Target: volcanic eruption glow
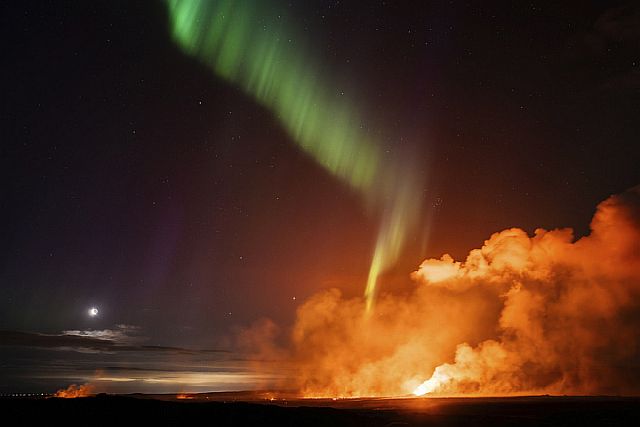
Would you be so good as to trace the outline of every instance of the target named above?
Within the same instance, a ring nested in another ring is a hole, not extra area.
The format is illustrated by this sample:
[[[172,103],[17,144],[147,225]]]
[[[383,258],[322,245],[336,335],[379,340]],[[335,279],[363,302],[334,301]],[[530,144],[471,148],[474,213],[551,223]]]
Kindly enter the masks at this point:
[[[427,259],[411,276],[417,285],[410,295],[378,294],[379,275],[396,262],[406,241],[416,231],[421,215],[421,178],[412,156],[388,155],[381,134],[364,131],[365,111],[353,96],[345,96],[339,80],[321,71],[326,65],[313,56],[296,24],[275,8],[244,0],[219,2],[168,0],[172,35],[179,46],[273,114],[300,149],[332,175],[361,195],[365,205],[380,221],[364,298],[345,299],[336,288],[313,295],[297,309],[297,317],[285,348],[275,345],[276,326],[266,320],[240,337],[269,360],[280,359],[295,371],[281,387],[294,387],[307,397],[491,394],[640,392],[640,379],[638,334],[640,305],[640,190],[636,188],[602,202],[592,220],[591,235],[575,240],[571,229],[535,230],[533,237],[517,227],[494,233],[480,248],[472,250],[463,262],[445,254],[439,259]]]
[[[531,238],[524,230],[514,228],[495,233],[479,248],[471,251],[464,262],[456,262],[448,254],[439,259],[427,259],[411,276],[417,285],[410,295],[383,293],[377,302],[374,316],[364,316],[366,302],[359,298],[344,298],[336,288],[315,294],[300,306],[286,347],[275,346],[276,325],[268,322],[261,322],[262,333],[246,334],[254,348],[262,348],[262,357],[278,358],[294,371],[281,386],[297,388],[305,397],[342,397],[428,395],[442,396],[475,395],[639,393],[640,389],[640,341],[637,333],[640,325],[640,189],[636,188],[601,202],[592,221],[590,235],[575,240],[571,229],[537,230]]]
[[[451,379],[445,372],[444,374],[439,366],[436,370],[430,379],[426,381],[416,388],[412,393],[417,396],[421,396],[432,392],[440,387],[444,383]]]

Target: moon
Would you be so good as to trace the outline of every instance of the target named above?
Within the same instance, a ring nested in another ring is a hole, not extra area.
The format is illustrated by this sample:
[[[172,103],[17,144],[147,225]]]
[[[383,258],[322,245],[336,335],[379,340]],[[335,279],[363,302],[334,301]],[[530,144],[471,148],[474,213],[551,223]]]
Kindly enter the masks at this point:
[[[89,316],[92,317],[96,317],[98,315],[99,311],[96,307],[91,307],[88,311]]]

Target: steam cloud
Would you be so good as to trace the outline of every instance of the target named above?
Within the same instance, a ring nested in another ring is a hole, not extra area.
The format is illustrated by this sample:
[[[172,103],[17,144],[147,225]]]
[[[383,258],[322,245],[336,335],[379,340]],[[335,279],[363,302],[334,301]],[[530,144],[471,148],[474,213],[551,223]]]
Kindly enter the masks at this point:
[[[574,242],[572,229],[536,230],[532,238],[522,229],[513,228],[493,234],[480,249],[472,250],[464,262],[457,262],[448,255],[424,261],[412,275],[417,285],[411,295],[382,294],[373,316],[365,316],[365,302],[361,299],[344,299],[336,288],[310,297],[298,310],[287,349],[273,346],[273,327],[260,326],[269,338],[260,344],[261,351],[287,360],[296,369],[284,385],[296,387],[306,397],[392,396],[430,393],[434,395],[553,394],[638,394],[640,388],[640,186],[600,203],[591,223],[591,234]],[[257,344],[260,334],[255,332],[244,334]]]

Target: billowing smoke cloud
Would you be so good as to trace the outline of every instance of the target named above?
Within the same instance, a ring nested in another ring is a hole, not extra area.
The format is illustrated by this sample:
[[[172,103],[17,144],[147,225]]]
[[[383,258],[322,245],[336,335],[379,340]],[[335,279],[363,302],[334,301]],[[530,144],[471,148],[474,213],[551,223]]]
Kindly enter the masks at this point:
[[[346,299],[335,289],[315,295],[299,307],[286,358],[296,368],[287,386],[295,386],[304,396],[385,396],[430,393],[436,395],[469,395],[550,393],[561,394],[639,393],[640,383],[640,186],[601,202],[592,221],[591,234],[576,241],[570,228],[548,231],[537,229],[532,237],[516,227],[493,234],[480,249],[473,249],[464,262],[456,262],[449,256],[426,260],[412,275],[417,287],[410,295],[382,295],[373,316],[365,316],[365,302],[360,299]],[[262,348],[273,354],[283,352],[263,344]]]

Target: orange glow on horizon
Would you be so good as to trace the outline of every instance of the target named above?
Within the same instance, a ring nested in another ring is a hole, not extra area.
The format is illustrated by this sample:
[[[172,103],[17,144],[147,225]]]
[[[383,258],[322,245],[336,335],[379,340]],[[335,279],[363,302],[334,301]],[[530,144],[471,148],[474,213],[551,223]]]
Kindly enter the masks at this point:
[[[195,398],[193,395],[184,393],[181,393],[176,395],[176,399],[181,400],[191,400]]]

